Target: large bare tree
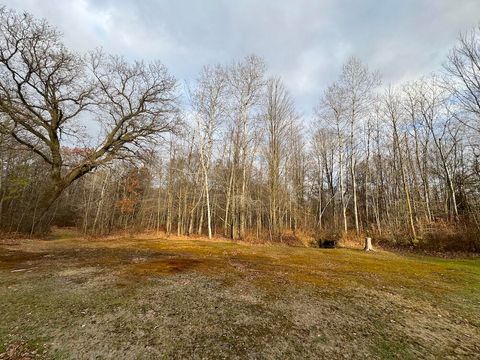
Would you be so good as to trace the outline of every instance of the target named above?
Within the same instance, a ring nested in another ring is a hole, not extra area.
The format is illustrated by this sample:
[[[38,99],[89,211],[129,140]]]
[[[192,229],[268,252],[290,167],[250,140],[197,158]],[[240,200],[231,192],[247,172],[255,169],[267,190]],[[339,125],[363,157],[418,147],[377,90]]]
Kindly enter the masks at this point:
[[[41,223],[50,207],[65,189],[77,179],[101,165],[134,153],[140,147],[155,140],[162,133],[172,131],[175,125],[176,99],[174,78],[169,75],[165,67],[158,62],[147,64],[141,62],[129,63],[119,57],[108,56],[99,51],[83,57],[68,50],[62,43],[60,33],[43,20],[37,20],[30,15],[0,8],[0,94],[1,132],[13,138],[18,144],[39,156],[49,167],[49,188],[42,194],[39,204],[38,230],[43,230]],[[65,144],[83,145],[84,139],[79,138],[80,128],[89,119],[96,121],[101,125],[101,140],[85,148],[73,162],[67,162],[64,155]]]

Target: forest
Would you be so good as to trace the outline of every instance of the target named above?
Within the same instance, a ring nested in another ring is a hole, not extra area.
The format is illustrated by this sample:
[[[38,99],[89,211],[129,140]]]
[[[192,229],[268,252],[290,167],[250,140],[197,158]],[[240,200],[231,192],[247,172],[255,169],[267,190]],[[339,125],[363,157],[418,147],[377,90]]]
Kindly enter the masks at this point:
[[[382,83],[382,75],[354,56],[346,59],[334,83],[318,92],[318,105],[308,114],[300,113],[280,74],[270,74],[267,64],[255,54],[223,64],[206,64],[193,82],[186,83],[174,78],[161,62],[131,61],[98,49],[82,54],[64,46],[61,33],[45,21],[4,7],[0,11],[0,229],[6,235],[34,236],[48,233],[50,227],[76,227],[88,235],[105,235],[121,231],[139,232],[150,230],[179,235],[218,237],[255,241],[321,244],[324,240],[360,239],[367,235],[387,246],[423,247],[436,250],[480,251],[480,27],[460,35],[437,72],[399,85]]]

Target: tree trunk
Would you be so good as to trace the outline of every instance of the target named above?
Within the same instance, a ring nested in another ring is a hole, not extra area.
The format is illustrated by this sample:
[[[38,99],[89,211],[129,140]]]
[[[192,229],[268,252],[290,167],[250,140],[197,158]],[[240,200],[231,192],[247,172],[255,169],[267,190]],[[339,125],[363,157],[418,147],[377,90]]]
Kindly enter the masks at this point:
[[[372,242],[371,243],[371,238],[367,236],[365,239],[365,244],[364,251],[369,252],[369,251],[373,251]]]
[[[48,232],[50,219],[48,219],[49,210],[55,202],[60,196],[63,191],[66,187],[64,184],[59,183],[59,184],[52,185],[51,191],[46,191],[40,198],[39,202],[36,205],[34,211],[39,214],[38,218],[34,221],[31,230],[31,234],[44,234]]]

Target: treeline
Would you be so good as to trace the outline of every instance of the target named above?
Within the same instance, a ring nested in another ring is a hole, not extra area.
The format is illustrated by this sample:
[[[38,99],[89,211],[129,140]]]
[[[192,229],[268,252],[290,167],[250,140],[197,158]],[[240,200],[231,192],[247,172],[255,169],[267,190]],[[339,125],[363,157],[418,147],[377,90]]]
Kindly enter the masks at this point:
[[[205,66],[196,80],[182,90],[161,63],[131,63],[98,51],[82,56],[71,52],[62,45],[60,34],[45,22],[3,8],[0,13],[0,215],[2,232],[44,232],[50,225],[75,226],[87,233],[105,234],[118,230],[155,230],[182,235],[223,236],[234,239],[254,239],[289,242],[303,236],[312,240],[354,238],[368,234],[378,241],[452,249],[480,250],[480,212],[480,27],[460,37],[439,73],[393,87],[381,83],[381,76],[354,57],[347,60],[337,80],[320,95],[312,117],[301,115],[281,78],[268,76],[266,65],[260,57],[250,56],[232,63]]]

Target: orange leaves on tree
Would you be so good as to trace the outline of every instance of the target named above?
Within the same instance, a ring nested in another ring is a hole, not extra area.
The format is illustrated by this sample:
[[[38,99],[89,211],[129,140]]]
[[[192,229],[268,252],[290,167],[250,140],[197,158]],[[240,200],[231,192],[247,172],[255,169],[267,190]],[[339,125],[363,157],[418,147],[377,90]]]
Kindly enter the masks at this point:
[[[129,172],[126,178],[125,185],[125,196],[121,199],[116,202],[116,207],[120,210],[122,214],[132,214],[135,210],[136,206],[140,201],[142,187],[141,185],[140,178],[145,178],[146,174],[144,169],[137,169]]]
[[[134,212],[135,206],[138,201],[134,199],[128,198],[124,198],[122,199],[117,201],[116,203],[116,207],[119,208],[122,214],[130,214]]]

